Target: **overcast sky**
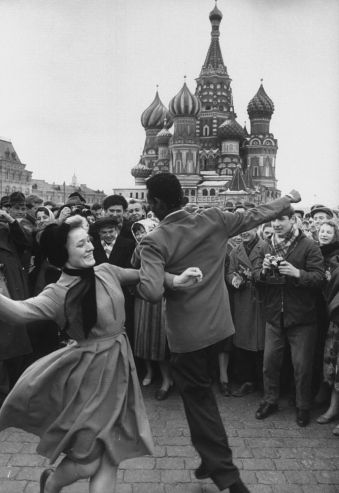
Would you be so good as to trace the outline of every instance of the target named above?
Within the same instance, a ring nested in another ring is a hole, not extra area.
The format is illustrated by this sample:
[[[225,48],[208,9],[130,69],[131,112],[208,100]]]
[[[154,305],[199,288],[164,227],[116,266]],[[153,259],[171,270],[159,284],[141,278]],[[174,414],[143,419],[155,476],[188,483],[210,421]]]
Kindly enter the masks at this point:
[[[140,123],[140,115],[152,101],[158,84],[160,97],[165,105],[181,89],[186,74],[188,87],[193,91],[209,46],[211,26],[208,16],[214,5],[214,0],[0,0],[0,35],[1,57],[0,86],[0,135],[11,140],[20,158],[33,173],[33,177],[50,181],[70,183],[74,171],[80,182],[109,193],[115,187],[134,186],[130,170],[138,161],[143,147],[145,135]],[[231,78],[235,109],[240,124],[248,122],[247,105],[258,89],[262,77],[265,90],[274,102],[275,108],[270,129],[278,140],[277,169],[278,186],[284,193],[295,187],[302,192],[304,206],[317,202],[335,206],[339,204],[339,163],[338,159],[339,109],[339,0],[218,0],[218,7],[223,13],[220,42],[225,65]]]

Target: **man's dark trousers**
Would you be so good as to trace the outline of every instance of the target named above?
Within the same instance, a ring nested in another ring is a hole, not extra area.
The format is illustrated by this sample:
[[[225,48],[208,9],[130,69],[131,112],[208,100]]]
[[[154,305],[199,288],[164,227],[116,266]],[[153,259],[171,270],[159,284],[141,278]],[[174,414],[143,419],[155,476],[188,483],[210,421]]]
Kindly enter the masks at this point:
[[[222,490],[228,487],[239,479],[239,471],[232,461],[232,453],[229,447],[227,436],[220,415],[212,388],[212,381],[210,375],[211,362],[218,361],[218,345],[214,344],[203,349],[187,353],[171,353],[171,360],[172,375],[183,400],[186,415],[190,430],[192,442],[199,454],[205,469],[219,489]]]

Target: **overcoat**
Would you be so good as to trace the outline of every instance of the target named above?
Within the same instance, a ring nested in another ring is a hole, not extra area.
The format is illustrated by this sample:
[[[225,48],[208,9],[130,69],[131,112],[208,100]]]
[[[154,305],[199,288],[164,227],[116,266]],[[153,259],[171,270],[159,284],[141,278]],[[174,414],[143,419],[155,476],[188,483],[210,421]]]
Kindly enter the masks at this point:
[[[259,290],[251,280],[247,280],[240,288],[233,291],[234,307],[234,312],[233,317],[235,328],[235,334],[233,340],[234,345],[242,349],[253,351],[259,351],[264,349],[265,327],[265,321],[262,301]],[[239,245],[233,249],[230,255],[230,264],[228,268],[227,280],[230,285],[235,272],[241,272],[243,267],[252,271],[254,262],[260,254],[260,250],[265,242],[260,238],[248,255],[243,244]]]
[[[29,297],[28,282],[27,275],[20,259],[20,255],[24,252],[25,248],[29,246],[29,242],[24,232],[16,221],[11,224],[0,223],[0,255],[1,275],[2,283],[5,281],[10,298],[17,300],[22,300]],[[9,359],[18,356],[30,353],[32,350],[25,326],[24,324],[11,324],[0,320],[1,329],[0,334],[0,360]]]

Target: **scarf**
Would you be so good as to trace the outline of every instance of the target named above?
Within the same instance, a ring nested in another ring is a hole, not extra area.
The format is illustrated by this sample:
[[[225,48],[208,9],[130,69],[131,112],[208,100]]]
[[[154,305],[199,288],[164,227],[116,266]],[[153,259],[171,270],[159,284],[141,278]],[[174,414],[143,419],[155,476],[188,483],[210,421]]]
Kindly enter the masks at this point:
[[[296,240],[299,235],[299,231],[296,227],[292,226],[291,230],[282,238],[278,238],[276,234],[273,234],[271,241],[272,249],[275,256],[285,258],[290,247]]]
[[[62,271],[71,276],[77,276],[81,278],[79,282],[70,288],[66,294],[64,307],[66,320],[64,329],[73,339],[78,340],[87,339],[90,332],[97,320],[97,307],[96,298],[95,277],[94,268],[80,269],[69,269],[64,267]]]

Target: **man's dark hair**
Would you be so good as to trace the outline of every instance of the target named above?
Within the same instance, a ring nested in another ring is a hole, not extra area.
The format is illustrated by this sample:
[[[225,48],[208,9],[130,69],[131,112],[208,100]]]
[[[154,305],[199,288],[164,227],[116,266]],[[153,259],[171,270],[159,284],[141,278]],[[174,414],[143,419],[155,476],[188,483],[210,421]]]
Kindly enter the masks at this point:
[[[285,216],[287,216],[290,220],[295,213],[295,211],[293,207],[292,206],[288,206],[278,217],[279,220]]]
[[[126,210],[128,206],[128,204],[125,198],[121,195],[110,195],[105,198],[103,202],[103,206],[104,210],[107,210],[109,207],[117,205],[121,205],[123,208],[123,210]]]
[[[94,211],[95,211],[103,208],[102,204],[98,203],[94,203],[91,208],[93,212]]]
[[[183,206],[183,193],[181,185],[178,179],[174,174],[168,173],[159,173],[149,178],[146,182],[149,198],[152,199],[157,198],[163,201],[169,209],[174,209]]]

